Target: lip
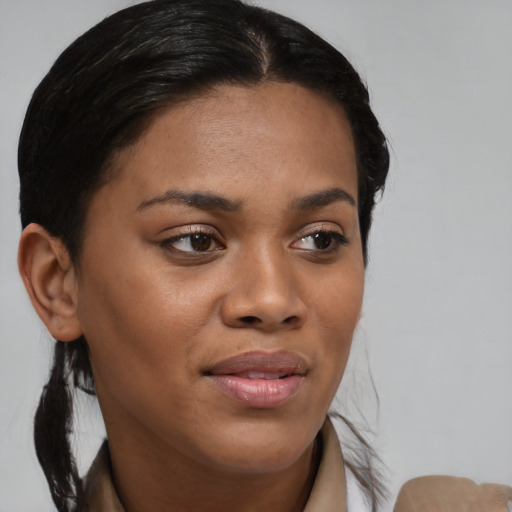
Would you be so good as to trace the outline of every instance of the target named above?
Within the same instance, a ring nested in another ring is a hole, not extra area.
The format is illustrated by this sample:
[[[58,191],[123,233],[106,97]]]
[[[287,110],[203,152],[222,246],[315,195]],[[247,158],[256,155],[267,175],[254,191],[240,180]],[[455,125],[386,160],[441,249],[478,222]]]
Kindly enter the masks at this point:
[[[307,373],[307,365],[303,358],[293,352],[282,350],[278,351],[251,351],[227,359],[215,364],[205,372],[205,376],[222,392],[243,405],[252,408],[273,408],[282,405],[294,397],[299,391],[302,383]]]

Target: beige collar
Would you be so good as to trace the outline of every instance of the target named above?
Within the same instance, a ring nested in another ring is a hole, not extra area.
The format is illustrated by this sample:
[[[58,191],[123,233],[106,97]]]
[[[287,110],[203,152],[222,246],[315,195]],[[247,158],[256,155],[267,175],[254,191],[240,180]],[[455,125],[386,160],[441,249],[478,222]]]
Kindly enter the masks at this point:
[[[317,475],[304,512],[346,512],[346,493],[345,474],[341,450],[336,432],[328,418],[324,424],[321,431],[323,448]],[[80,504],[79,512],[125,512],[118,498],[112,482],[108,444],[105,442],[96,457],[87,475],[85,482],[85,502]]]

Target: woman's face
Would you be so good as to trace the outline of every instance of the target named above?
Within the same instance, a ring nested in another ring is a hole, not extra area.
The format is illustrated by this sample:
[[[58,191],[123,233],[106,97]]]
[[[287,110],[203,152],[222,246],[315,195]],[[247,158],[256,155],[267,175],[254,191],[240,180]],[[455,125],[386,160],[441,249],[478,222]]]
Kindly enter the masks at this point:
[[[355,152],[349,125],[340,109],[313,92],[293,84],[271,83],[255,87],[219,86],[212,93],[163,111],[134,145],[122,151],[116,159],[112,180],[97,192],[90,203],[77,283],[79,321],[89,346],[96,387],[110,439],[133,440],[156,453],[161,452],[221,470],[245,472],[273,471],[289,466],[311,447],[343,374],[362,302],[364,273],[357,209],[357,178]]]

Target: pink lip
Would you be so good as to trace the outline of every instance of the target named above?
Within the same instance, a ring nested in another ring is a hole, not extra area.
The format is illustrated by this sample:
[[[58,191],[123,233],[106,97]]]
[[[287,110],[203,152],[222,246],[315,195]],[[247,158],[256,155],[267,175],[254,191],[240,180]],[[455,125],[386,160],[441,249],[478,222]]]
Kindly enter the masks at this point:
[[[307,372],[307,367],[305,361],[295,353],[287,351],[276,351],[272,352],[254,351],[235,356],[216,364],[206,372],[206,376],[223,392],[248,407],[259,408],[272,408],[283,404],[297,394],[301,384]]]

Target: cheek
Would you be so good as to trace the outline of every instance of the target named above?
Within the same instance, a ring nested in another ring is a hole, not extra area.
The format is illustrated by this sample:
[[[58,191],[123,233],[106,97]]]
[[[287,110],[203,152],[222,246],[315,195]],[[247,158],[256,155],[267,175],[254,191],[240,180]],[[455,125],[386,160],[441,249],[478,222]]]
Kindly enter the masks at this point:
[[[320,369],[325,370],[330,377],[330,382],[325,384],[330,387],[330,394],[335,393],[343,374],[348,358],[354,333],[360,317],[363,297],[364,283],[364,270],[362,265],[351,272],[342,272],[337,275],[333,274],[321,293],[315,294],[316,313],[318,322],[317,326],[319,335],[323,342],[319,344],[317,355]]]
[[[320,326],[329,330],[332,335],[337,334],[343,338],[351,337],[357,325],[361,311],[364,288],[364,268],[361,264],[329,274],[323,280],[323,286],[317,288],[312,301],[312,306],[317,312]]]
[[[192,356],[197,333],[201,331],[209,314],[208,294],[192,286],[181,283],[162,272],[155,272],[138,261],[132,266],[127,262],[120,262],[118,267],[105,268],[100,272],[88,272],[86,282],[81,290],[79,314],[82,327],[90,349],[92,363],[98,385],[107,387],[109,392],[123,400],[123,396],[138,383],[134,393],[141,395],[157,382],[161,390],[177,389],[182,375],[191,370],[194,363]]]

